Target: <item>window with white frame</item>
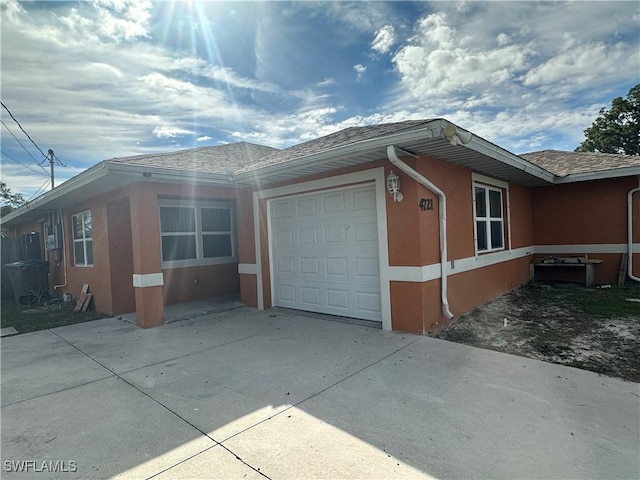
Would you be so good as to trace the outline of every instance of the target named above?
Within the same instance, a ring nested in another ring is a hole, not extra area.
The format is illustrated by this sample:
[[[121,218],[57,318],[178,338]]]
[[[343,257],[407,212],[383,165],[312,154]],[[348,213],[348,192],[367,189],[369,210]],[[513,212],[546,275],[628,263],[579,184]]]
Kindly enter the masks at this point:
[[[82,212],[72,215],[73,243],[74,265],[84,267],[93,266],[92,235],[92,227],[91,210],[87,210]]]
[[[474,209],[477,252],[481,253],[504,249],[504,231],[503,208],[503,194],[502,189],[479,184],[474,184]]]
[[[160,202],[161,251],[163,266],[167,267],[229,263],[236,260],[235,236],[235,210],[232,202],[189,202],[164,200]]]

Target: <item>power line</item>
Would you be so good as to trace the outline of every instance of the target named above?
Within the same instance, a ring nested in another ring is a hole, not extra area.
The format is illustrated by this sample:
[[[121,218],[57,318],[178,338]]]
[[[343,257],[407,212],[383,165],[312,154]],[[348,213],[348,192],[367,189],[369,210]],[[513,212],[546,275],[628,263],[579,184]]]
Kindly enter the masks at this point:
[[[68,166],[62,162],[57,156],[57,155],[54,154],[54,157],[56,161],[57,161],[59,165],[66,168]]]
[[[30,153],[22,143],[13,133],[9,127],[1,120],[0,121],[0,122],[9,132],[12,136],[20,145],[25,151],[34,161],[37,165],[41,167],[45,173],[47,173],[41,163],[36,160],[34,156]]]
[[[47,179],[40,187],[28,200],[29,201],[30,201],[39,194],[42,189],[50,182],[50,179]]]
[[[0,103],[4,109],[8,112],[11,117],[31,142],[40,152],[43,156],[44,158],[48,160],[48,157],[44,152],[35,142],[25,130],[15,117],[13,115],[6,105],[2,102],[0,100]]]
[[[0,153],[8,158],[13,161],[33,172],[38,174],[42,174],[49,175],[45,173],[47,172],[42,172],[34,169],[28,166],[17,160],[5,152],[1,151]]]

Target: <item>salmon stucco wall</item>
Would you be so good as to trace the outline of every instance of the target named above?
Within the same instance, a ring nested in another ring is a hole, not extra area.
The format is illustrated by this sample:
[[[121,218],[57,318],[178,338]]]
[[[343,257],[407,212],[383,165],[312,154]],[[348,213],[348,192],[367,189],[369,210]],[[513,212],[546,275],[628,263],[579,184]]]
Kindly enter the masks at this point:
[[[431,181],[445,193],[447,212],[447,234],[448,238],[447,249],[447,260],[463,258],[473,256],[475,252],[473,222],[473,206],[471,170],[426,156],[421,156],[417,165],[417,171]],[[433,220],[435,224],[432,228],[437,231],[439,227],[437,204],[434,200]],[[439,262],[440,258],[438,253],[436,262]],[[434,245],[439,248],[437,240]],[[430,194],[436,199],[435,194]]]
[[[605,244],[622,244],[627,242],[627,194],[629,190],[638,187],[638,180],[634,176],[610,179],[539,187],[533,189],[533,215],[535,230],[534,238],[537,245]],[[638,238],[640,222],[634,224],[634,237]]]
[[[163,290],[164,304],[166,305],[240,293],[240,282],[237,263],[183,268],[163,269],[164,285]]]
[[[638,187],[638,177],[622,177],[533,188],[533,198],[534,238],[537,246],[563,246],[562,251],[547,251],[537,256],[587,256],[591,259],[603,260],[602,264],[596,265],[594,271],[595,283],[616,283],[618,278],[623,257],[621,253],[627,251],[627,191]],[[577,272],[569,268],[549,268],[543,272],[541,268],[536,271],[536,278],[543,280],[584,281],[584,273],[581,269]],[[640,196],[635,194],[632,201],[633,211],[633,241],[640,244]],[[634,253],[633,257],[634,271],[637,276],[640,269],[640,254]],[[580,245],[573,252],[570,245]]]
[[[257,290],[257,276],[254,274],[240,274],[240,280],[241,302],[249,306],[254,307],[258,307]]]
[[[155,312],[155,318],[161,315],[161,305],[239,293],[240,283],[237,263],[161,270],[158,213],[158,209],[148,205],[157,205],[158,199],[167,198],[175,199],[192,198],[203,200],[236,200],[237,215],[243,215],[247,208],[247,203],[237,199],[250,197],[250,193],[229,188],[203,187],[143,182],[128,186],[64,209],[64,254],[67,260],[65,286],[64,258],[51,262],[50,285],[62,285],[56,290],[57,294],[69,293],[75,298],[79,297],[83,284],[88,284],[93,296],[94,306],[99,311],[112,314],[127,313],[136,310],[136,295],[140,296],[142,290],[147,298],[138,300],[146,309],[159,310],[152,305],[161,298],[160,310]],[[86,267],[74,266],[71,215],[91,209],[94,265]],[[140,274],[163,273],[165,285],[161,287],[150,287],[134,290],[132,276],[133,272]],[[246,242],[247,233],[239,228],[238,248],[247,243],[251,246],[241,250],[251,257],[252,241]],[[42,236],[41,226],[35,223],[39,230]]]
[[[131,228],[130,202],[128,197],[116,201],[107,203],[107,212],[108,244],[112,299],[112,313],[117,315],[135,311],[135,291],[132,283],[133,267],[132,233]]]
[[[475,258],[474,220],[473,213],[473,179],[471,170],[425,156],[416,159],[405,157],[401,159],[445,192],[447,209],[447,263],[453,270],[447,278],[448,288],[448,300],[451,311],[456,317],[528,281],[530,256],[510,260],[508,257],[496,264],[459,272],[455,272],[455,260]],[[387,195],[387,219],[389,227],[389,257],[391,266],[416,266],[439,265],[440,259],[439,230],[440,226],[437,195],[405,175],[399,173],[404,198],[401,203],[395,202]],[[441,279],[421,282],[392,281],[390,285],[393,329],[418,333],[424,333],[451,323],[442,312],[441,291]],[[504,232],[505,249],[496,253],[479,254],[477,258],[508,254],[508,239],[510,234],[513,248],[529,247],[533,246],[533,222],[531,208],[531,190],[527,187],[510,184],[508,190],[503,188]],[[419,206],[422,199],[428,200],[434,210],[421,210]],[[508,222],[507,207],[510,212],[511,223]],[[389,164],[386,173],[394,169]]]
[[[256,260],[255,249],[254,217],[253,216],[253,193],[250,189],[246,188],[237,191],[236,207],[237,223],[237,233],[238,259],[239,263],[248,264],[255,264]]]
[[[75,298],[79,297],[84,284],[88,284],[93,296],[92,300],[96,310],[106,313],[113,313],[108,237],[106,201],[99,199],[92,200],[63,210],[65,231],[65,238],[64,253],[67,257],[66,275],[67,285],[61,288],[62,292],[69,293]],[[74,261],[72,215],[86,211],[91,210],[92,234],[93,266],[76,266]]]

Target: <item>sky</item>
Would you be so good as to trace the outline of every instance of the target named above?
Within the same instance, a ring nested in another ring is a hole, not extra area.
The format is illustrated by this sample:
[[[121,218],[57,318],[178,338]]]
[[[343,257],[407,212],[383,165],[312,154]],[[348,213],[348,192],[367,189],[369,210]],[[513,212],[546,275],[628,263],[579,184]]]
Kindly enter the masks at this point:
[[[62,165],[56,165],[56,186],[104,159],[244,141],[282,148],[350,127],[415,119],[444,118],[516,154],[546,149],[573,150],[584,138],[583,132],[614,97],[623,96],[640,80],[640,2],[571,2],[491,2],[469,1],[409,2],[243,2],[118,0],[22,2],[1,0],[1,100],[45,154],[51,148]],[[47,162],[4,109],[1,110],[1,179],[13,190],[31,199],[49,188]]]

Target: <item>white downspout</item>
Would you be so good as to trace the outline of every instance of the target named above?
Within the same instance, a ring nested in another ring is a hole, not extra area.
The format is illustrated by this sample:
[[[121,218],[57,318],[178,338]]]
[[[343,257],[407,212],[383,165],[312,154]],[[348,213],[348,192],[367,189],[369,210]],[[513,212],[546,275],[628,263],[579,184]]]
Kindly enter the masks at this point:
[[[387,157],[392,164],[416,181],[437,195],[439,200],[440,257],[441,273],[441,292],[442,312],[449,320],[454,317],[450,310],[447,293],[447,257],[446,198],[443,191],[425,177],[400,160],[396,152],[396,147],[390,144],[387,148]]]
[[[635,281],[640,282],[640,277],[634,276],[633,273],[633,219],[632,210],[633,212],[632,198],[633,194],[640,191],[640,186],[629,191],[627,195],[627,209],[628,231],[628,264],[627,269],[628,277]]]
[[[54,285],[53,287],[54,291],[59,288],[67,286],[67,251],[65,250],[66,246],[65,241],[65,235],[64,220],[63,213],[61,209],[59,209],[59,216],[61,224],[61,236],[63,261],[64,279],[64,283],[59,285]],[[73,247],[71,250],[73,251]]]

